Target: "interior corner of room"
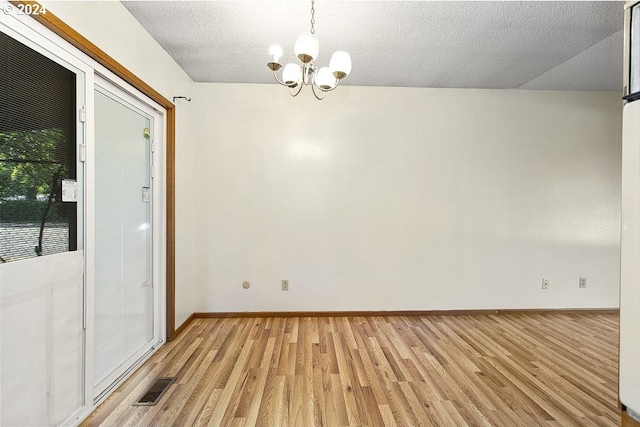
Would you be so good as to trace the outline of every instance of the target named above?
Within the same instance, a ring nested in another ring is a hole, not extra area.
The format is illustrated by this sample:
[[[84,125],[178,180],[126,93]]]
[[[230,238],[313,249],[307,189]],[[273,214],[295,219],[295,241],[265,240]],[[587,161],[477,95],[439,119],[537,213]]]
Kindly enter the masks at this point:
[[[640,102],[622,100],[624,22],[630,25],[630,2],[562,2],[537,10],[550,20],[567,8],[582,6],[603,17],[592,35],[576,39],[573,55],[533,70],[510,70],[532,76],[517,85],[506,69],[483,87],[471,74],[483,74],[493,39],[474,45],[480,52],[470,60],[446,63],[469,69],[464,81],[447,80],[447,69],[436,60],[446,55],[446,39],[435,37],[432,55],[414,59],[415,69],[395,69],[399,79],[382,82],[374,67],[358,66],[366,51],[355,42],[346,45],[353,61],[352,72],[320,101],[306,87],[293,99],[287,89],[272,83],[267,63],[270,42],[264,40],[264,61],[251,55],[257,80],[233,81],[233,70],[248,69],[223,56],[233,45],[224,45],[222,15],[254,22],[267,13],[295,14],[307,28],[309,2],[254,2],[252,11],[238,2],[215,2],[217,9],[197,17],[222,25],[211,36],[221,38],[207,51],[228,68],[219,80],[200,78],[196,51],[169,45],[162,26],[179,31],[170,21],[152,21],[153,7],[145,2],[0,2],[0,85],[47,69],[52,81],[19,93],[0,86],[0,107],[11,113],[0,133],[4,145],[63,128],[68,152],[48,158],[23,147],[10,165],[16,177],[16,164],[56,164],[48,173],[55,185],[42,185],[32,201],[49,210],[27,225],[8,211],[28,190],[0,190],[1,425],[77,425],[167,342],[185,336],[208,319],[275,317],[279,326],[307,325],[304,316],[420,316],[569,313],[587,316],[600,310],[607,313],[604,329],[616,328],[620,309],[620,376],[634,380],[640,354],[631,338],[640,320],[638,263],[640,259]],[[506,15],[522,17],[539,2],[477,3],[478,16],[459,16],[467,5],[433,1],[426,13],[419,2],[322,2],[315,5],[319,41],[328,52],[341,49],[350,40],[331,35],[344,16],[372,17],[400,8],[417,19],[404,22],[410,29],[431,13],[448,13],[451,25],[468,25],[484,34],[491,7],[501,7]],[[383,37],[366,27],[348,34],[363,44],[368,36],[388,59],[395,56]],[[42,101],[46,85],[57,92],[66,78],[67,105],[63,112]],[[640,412],[640,392],[622,384],[621,403]],[[164,18],[185,19],[175,2],[153,3]],[[7,253],[16,233],[33,234],[24,253]],[[50,231],[65,228],[61,250],[46,247]],[[0,153],[0,177],[8,176],[9,150]],[[565,77],[574,69],[594,71],[573,81]],[[295,36],[269,27],[292,48]],[[253,41],[235,46],[253,52],[263,49]],[[620,59],[610,69],[604,63],[613,49]],[[78,191],[77,200],[62,199],[63,180],[67,192]],[[536,42],[539,49],[552,49],[542,33]],[[132,292],[122,285],[125,276],[138,284]],[[9,67],[1,55],[25,61]],[[433,34],[445,33],[445,24],[437,20]],[[239,33],[262,34],[251,24]]]

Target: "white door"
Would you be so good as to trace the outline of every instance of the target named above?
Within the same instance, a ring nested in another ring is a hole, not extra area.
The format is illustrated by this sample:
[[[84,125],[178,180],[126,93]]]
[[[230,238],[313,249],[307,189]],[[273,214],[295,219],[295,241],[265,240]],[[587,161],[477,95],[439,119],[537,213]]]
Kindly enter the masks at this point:
[[[156,111],[101,79],[96,79],[94,98],[94,240],[94,260],[93,372],[94,402],[98,400],[145,357],[161,339],[158,308],[158,288],[154,282],[154,249],[153,145],[154,129],[160,119]]]

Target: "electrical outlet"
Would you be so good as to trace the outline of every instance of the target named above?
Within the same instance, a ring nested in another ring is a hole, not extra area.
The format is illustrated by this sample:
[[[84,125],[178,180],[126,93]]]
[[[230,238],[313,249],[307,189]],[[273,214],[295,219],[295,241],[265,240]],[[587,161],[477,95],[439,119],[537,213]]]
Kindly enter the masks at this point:
[[[586,288],[586,283],[587,279],[584,277],[580,277],[579,282],[579,288]]]
[[[542,289],[549,289],[549,279],[543,279],[542,282]]]
[[[284,291],[288,291],[289,289],[289,284],[288,280],[284,279],[281,282],[281,290]]]

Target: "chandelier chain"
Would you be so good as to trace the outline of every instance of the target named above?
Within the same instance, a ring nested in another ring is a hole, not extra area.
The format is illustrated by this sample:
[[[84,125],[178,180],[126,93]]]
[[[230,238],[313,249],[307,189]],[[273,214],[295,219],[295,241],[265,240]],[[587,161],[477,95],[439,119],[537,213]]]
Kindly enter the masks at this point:
[[[314,26],[315,22],[315,7],[314,9],[315,0],[312,0],[311,3],[311,31],[310,29],[311,34],[315,34],[315,30]]]

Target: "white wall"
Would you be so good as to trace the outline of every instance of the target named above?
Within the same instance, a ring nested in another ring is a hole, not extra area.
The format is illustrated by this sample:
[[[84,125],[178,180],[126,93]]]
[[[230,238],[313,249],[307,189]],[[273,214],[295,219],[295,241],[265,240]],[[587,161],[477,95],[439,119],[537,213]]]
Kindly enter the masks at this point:
[[[193,104],[200,118],[194,124],[197,229],[195,263],[196,311],[411,310],[511,308],[568,308],[617,307],[619,295],[619,246],[621,159],[621,102],[619,93],[601,93],[353,87],[341,87],[319,103],[306,89],[297,99],[290,98],[286,89],[273,85],[196,84]],[[290,291],[280,291],[280,279],[290,280]],[[587,277],[587,289],[578,289],[579,277]],[[542,278],[550,279],[550,290],[541,290]],[[253,284],[247,291],[240,287],[243,279]]]
[[[192,96],[193,83],[187,75],[119,2],[111,1],[80,2],[72,1],[52,1],[45,4],[49,10],[171,101],[174,96]],[[192,182],[193,176],[194,145],[191,135],[191,123],[193,112],[190,104],[182,100],[177,100],[176,105],[176,327],[180,326],[194,311],[194,270],[193,259],[194,247],[193,208],[194,194]]]
[[[445,90],[397,88],[342,87],[319,103],[307,92],[292,100],[283,88],[272,85],[195,85],[119,2],[48,2],[49,9],[168,98],[178,95],[192,96],[193,103],[177,102],[177,158],[176,325],[180,325],[193,311],[322,310],[373,310],[538,307],[614,307],[618,306],[621,107],[618,93]],[[290,292],[279,291],[282,277],[290,280]],[[588,289],[577,289],[579,276],[588,277]],[[539,289],[543,276],[552,280],[549,291]],[[242,280],[251,280],[250,290],[241,289]]]

